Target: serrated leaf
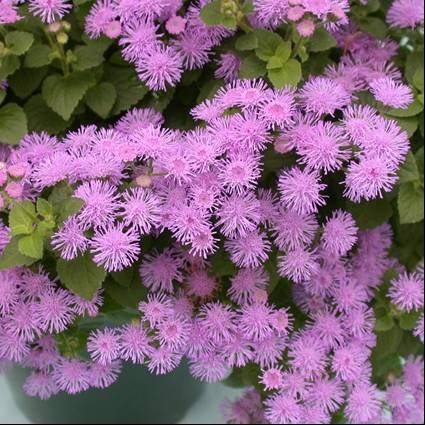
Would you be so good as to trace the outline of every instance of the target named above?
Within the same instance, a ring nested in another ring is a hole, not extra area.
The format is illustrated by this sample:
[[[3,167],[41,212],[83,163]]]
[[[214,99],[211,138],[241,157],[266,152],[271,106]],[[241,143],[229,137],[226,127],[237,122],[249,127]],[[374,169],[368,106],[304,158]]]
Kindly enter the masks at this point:
[[[222,24],[223,17],[221,11],[221,0],[215,0],[210,3],[204,6],[200,12],[200,16],[203,22],[209,26],[213,26]]]
[[[6,34],[5,39],[6,44],[11,53],[18,56],[22,55],[27,52],[30,48],[34,41],[34,37],[31,33],[20,31],[14,31]]]
[[[48,106],[65,120],[69,120],[73,112],[88,90],[95,82],[93,75],[89,72],[76,72],[68,76],[52,75],[46,78],[42,87],[42,92],[43,98]]]
[[[376,320],[375,327],[375,331],[380,332],[386,332],[392,329],[393,328],[395,323],[393,319],[390,315],[387,314],[385,315],[377,318]]]
[[[336,46],[337,46],[337,42],[335,38],[324,28],[318,28],[310,39],[310,51],[315,52],[319,52],[326,51]]]
[[[414,87],[418,89],[421,93],[424,93],[424,69],[422,68],[418,69],[417,69],[413,76],[413,83]]]
[[[420,177],[420,175],[415,156],[410,150],[405,161],[400,168],[399,173],[399,182],[400,184],[418,181]]]
[[[370,16],[366,18],[362,19],[357,22],[361,30],[370,34],[376,38],[382,40],[387,36],[388,32],[388,27],[386,23],[382,19]]]
[[[280,57],[274,56],[270,58],[267,64],[267,68],[268,70],[281,69],[284,63],[284,62]]]
[[[20,68],[20,61],[18,57],[13,55],[9,55],[0,60],[0,81],[5,79],[10,75],[11,75],[15,72]]]
[[[148,92],[148,89],[141,83],[133,69],[128,67],[127,68],[111,66],[105,66],[105,79],[114,85],[117,94],[117,98],[115,104],[112,109],[111,115],[115,115],[127,110],[141,101]],[[172,91],[170,89],[167,94]]]
[[[19,252],[18,246],[20,237],[15,237],[11,239],[11,240],[0,257],[0,270],[9,269],[14,268],[20,266],[29,266],[35,262],[35,259],[24,255]]]
[[[137,308],[139,304],[142,300],[146,299],[148,291],[147,290],[138,279],[133,280],[130,286],[127,287],[119,284],[112,278],[108,278],[105,284],[105,291],[113,300],[119,304],[124,307],[133,308]]]
[[[258,58],[266,62],[273,56],[278,48],[284,41],[278,34],[270,31],[264,30],[256,30],[255,33],[258,39],[258,46],[255,51]]]
[[[33,258],[37,261],[43,257],[44,243],[43,239],[40,234],[36,231],[30,235],[24,236],[19,240],[18,247],[20,253],[25,256]]]
[[[239,78],[244,79],[248,79],[257,78],[266,74],[267,70],[266,68],[266,64],[262,61],[254,54],[251,54],[243,60],[239,70]]]
[[[97,46],[77,46],[74,51],[74,55],[76,56],[76,60],[73,64],[73,68],[79,71],[83,71],[99,66],[104,61],[103,52],[95,47]]]
[[[398,117],[402,118],[411,117],[418,115],[424,110],[424,105],[422,104],[417,100],[416,100],[410,104],[408,108],[404,109],[391,109],[386,113],[389,115],[393,117]]]
[[[106,276],[105,270],[94,263],[90,255],[86,253],[85,255],[80,256],[73,260],[67,261],[59,259],[57,263],[57,273],[62,284],[72,292],[87,300],[92,300],[97,291],[101,288]]]
[[[22,99],[24,99],[28,97],[36,91],[39,87],[47,73],[47,68],[39,68],[33,69],[25,68],[21,68],[10,77],[9,77],[8,81],[11,88],[15,95]]]
[[[54,205],[54,211],[57,217],[57,221],[60,226],[64,222],[70,217],[76,214],[81,210],[84,205],[84,201],[81,199],[73,197],[69,197],[61,202],[60,204]]]
[[[418,185],[414,183],[406,183],[400,186],[398,200],[398,208],[400,216],[400,220],[401,224],[411,224],[421,222],[424,218],[424,190]]]
[[[138,284],[141,285],[141,280],[139,272],[137,268],[138,267],[132,267],[124,270],[120,272],[112,272],[111,275],[114,280],[120,285],[124,287],[128,288],[134,284]]]
[[[15,145],[19,143],[22,138],[26,135],[28,131],[27,124],[27,118],[23,109],[15,103],[10,103],[0,108],[0,143]]]
[[[30,234],[34,231],[34,227],[37,218],[36,213],[35,206],[29,201],[22,201],[14,205],[9,214],[9,226],[11,229],[12,235],[16,236],[19,235],[26,235]]]
[[[98,115],[105,120],[107,118],[114,105],[116,101],[117,95],[115,87],[111,83],[103,82],[96,86],[89,89],[86,95],[85,99],[88,106]]]
[[[400,315],[399,320],[399,325],[401,329],[406,330],[411,330],[415,328],[422,313],[419,311],[413,311],[411,312],[404,312]]]
[[[36,206],[37,210],[37,213],[45,218],[50,218],[53,214],[53,207],[51,203],[46,200],[42,198],[38,198]]]
[[[415,85],[415,74],[424,72],[424,50],[416,50],[407,56],[405,68],[405,76],[408,82],[413,86]]]
[[[390,203],[384,199],[377,199],[367,202],[356,203],[348,202],[347,205],[347,209],[353,216],[358,226],[361,230],[365,230],[377,227],[390,219],[393,214],[393,209]]]
[[[49,65],[52,61],[51,55],[52,51],[50,47],[46,45],[42,44],[33,44],[27,53],[24,60],[24,66],[28,68],[38,68]]]
[[[302,74],[301,64],[295,59],[291,59],[283,65],[281,69],[273,69],[268,71],[268,76],[275,88],[279,89],[289,85],[296,86],[300,82]]]
[[[259,43],[256,34],[252,32],[252,33],[245,34],[241,36],[236,40],[235,44],[235,48],[240,51],[246,51],[253,50],[257,48]]]
[[[41,95],[37,95],[30,98],[24,106],[24,109],[28,119],[28,124],[29,130],[38,132],[45,131],[51,134],[56,134],[60,133],[69,127],[72,121],[66,121],[47,106]]]

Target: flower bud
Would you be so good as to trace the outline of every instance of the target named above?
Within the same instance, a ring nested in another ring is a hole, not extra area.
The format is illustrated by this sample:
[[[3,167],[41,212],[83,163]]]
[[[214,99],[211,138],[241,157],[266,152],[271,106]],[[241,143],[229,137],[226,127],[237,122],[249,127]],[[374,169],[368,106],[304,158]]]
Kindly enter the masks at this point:
[[[69,41],[69,37],[66,33],[62,32],[58,33],[60,34],[57,34],[56,38],[59,44],[64,45]]]

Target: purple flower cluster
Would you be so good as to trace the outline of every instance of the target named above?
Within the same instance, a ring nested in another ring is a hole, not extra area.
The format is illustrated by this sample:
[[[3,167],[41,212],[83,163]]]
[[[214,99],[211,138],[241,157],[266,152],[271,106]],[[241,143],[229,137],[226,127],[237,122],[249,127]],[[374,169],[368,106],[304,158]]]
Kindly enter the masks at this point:
[[[315,31],[317,24],[325,25],[329,28],[333,28],[346,25],[349,22],[347,14],[350,9],[349,1],[343,0],[328,0],[324,1],[310,0],[254,0],[254,7],[255,13],[249,18],[253,25],[268,28],[276,28],[285,23],[289,22],[296,23],[296,27],[299,34],[304,37],[310,37]]]
[[[344,411],[348,423],[354,424],[365,423],[385,424],[392,423],[423,423],[423,413],[424,371],[422,358],[410,356],[406,361],[403,367],[403,372],[400,378],[395,380],[383,390],[379,390],[376,386],[365,382],[350,384],[344,389],[344,384],[340,379],[327,377],[319,379],[312,383],[307,381],[300,375],[290,374],[278,368],[264,372],[262,380],[268,391],[278,391],[267,399],[264,407],[262,403],[260,394],[254,389],[250,389],[240,398],[235,401],[226,401],[221,408],[228,424],[249,424],[262,423],[283,424],[306,423],[330,423],[331,414],[340,409],[346,397],[346,404]]]
[[[191,4],[183,14],[179,15],[184,1],[159,0],[154,2],[146,0],[98,0],[91,9],[86,19],[86,32],[91,38],[96,38],[102,35],[112,38],[118,37],[124,59],[134,64],[141,80],[152,90],[163,90],[178,83],[184,70],[192,70],[201,68],[211,60],[213,48],[221,44],[222,40],[234,33],[221,26],[215,26],[211,27],[204,24],[200,17],[201,8],[209,2],[204,0]],[[218,76],[224,76],[239,70],[238,61],[232,61],[228,58],[223,60]]]

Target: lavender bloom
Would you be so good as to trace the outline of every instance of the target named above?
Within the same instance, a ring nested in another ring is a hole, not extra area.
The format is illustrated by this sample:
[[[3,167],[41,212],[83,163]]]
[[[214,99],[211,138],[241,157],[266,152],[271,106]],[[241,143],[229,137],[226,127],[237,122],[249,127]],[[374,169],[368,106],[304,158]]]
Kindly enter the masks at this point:
[[[132,230],[124,230],[124,226],[122,223],[115,226],[113,225],[103,229],[99,229],[95,234],[90,243],[91,251],[94,255],[93,259],[96,264],[101,265],[108,271],[120,271],[131,266],[138,258],[140,253],[139,238],[137,234]]]

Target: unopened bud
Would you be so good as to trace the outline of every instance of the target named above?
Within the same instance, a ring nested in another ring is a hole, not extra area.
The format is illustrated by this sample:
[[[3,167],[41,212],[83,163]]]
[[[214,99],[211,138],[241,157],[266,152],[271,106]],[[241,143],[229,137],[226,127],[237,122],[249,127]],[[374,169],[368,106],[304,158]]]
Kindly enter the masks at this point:
[[[136,183],[139,187],[146,188],[150,187],[152,183],[152,179],[150,176],[146,175],[141,175],[136,178]]]
[[[287,140],[284,139],[280,137],[280,138],[277,139],[274,144],[274,148],[276,152],[283,154],[290,152],[292,150]]]
[[[65,21],[64,22],[63,20],[62,25],[63,30],[67,31],[67,32],[71,30],[71,24],[69,22]]]
[[[56,38],[59,44],[64,45],[69,41],[69,37],[66,33],[62,32],[58,33],[60,34],[57,34]]]
[[[61,23],[59,22],[55,22],[49,25],[48,26],[48,31],[52,33],[56,33],[60,31],[61,27]]]

